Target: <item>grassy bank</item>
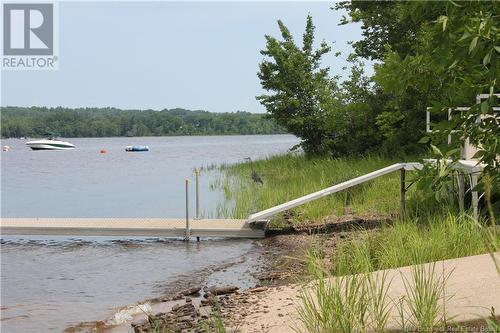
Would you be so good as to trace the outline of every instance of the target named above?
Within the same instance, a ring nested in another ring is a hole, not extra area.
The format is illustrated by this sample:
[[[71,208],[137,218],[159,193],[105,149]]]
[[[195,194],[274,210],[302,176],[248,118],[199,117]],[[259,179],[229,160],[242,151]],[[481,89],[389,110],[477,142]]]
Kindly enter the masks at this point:
[[[331,260],[331,272],[335,275],[354,274],[358,273],[371,272],[383,269],[400,267],[423,263],[487,253],[491,250],[494,243],[500,244],[500,234],[494,229],[472,219],[468,216],[450,214],[446,216],[435,216],[424,222],[414,219],[399,220],[389,226],[383,227],[375,231],[367,231],[361,230],[353,237],[339,244],[335,250]]]
[[[443,260],[500,251],[500,233],[493,218],[488,221],[474,221],[467,213],[459,214],[451,201],[441,205],[423,199],[423,195],[414,185],[408,193],[408,215],[404,218],[398,217],[399,205],[399,173],[394,173],[350,189],[298,207],[273,219],[274,226],[298,225],[310,222],[316,223],[348,214],[359,216],[373,216],[393,214],[395,221],[376,230],[359,230],[351,232],[333,247],[323,246],[321,242],[312,247],[306,260],[313,286],[303,289],[302,302],[298,309],[298,314],[306,332],[327,332],[386,331],[389,309],[396,307],[401,313],[401,331],[411,331],[419,329],[432,330],[450,323],[446,310],[447,297],[444,292],[444,286],[448,277],[433,265],[424,267],[420,264]],[[275,156],[264,160],[222,167],[222,176],[214,186],[222,188],[227,201],[219,207],[219,215],[243,218],[256,211],[264,209],[398,162],[404,159],[375,156],[360,158],[331,159],[327,158],[308,159],[303,156]],[[405,294],[398,304],[387,298],[387,291],[392,283],[383,276],[374,280],[370,278],[370,272],[413,265],[410,276],[404,282]],[[492,317],[483,319],[490,329],[498,329],[498,320]],[[252,181],[252,169],[263,179],[263,185]],[[411,183],[418,175],[410,173],[406,180]]]
[[[390,158],[378,156],[369,156],[361,158],[344,158],[340,159],[324,158],[317,158],[309,159],[301,155],[282,155],[257,161],[225,166],[221,167],[222,171],[220,179],[212,185],[223,190],[226,201],[218,206],[217,214],[221,217],[230,217],[245,218],[251,213],[276,205],[353,178],[401,161],[401,158]],[[363,215],[373,215],[393,213],[399,212],[399,173],[393,173],[350,189],[309,203],[292,210],[285,215],[288,223],[300,224],[309,221],[319,221],[332,216],[341,216],[346,214]],[[251,177],[252,169],[262,178],[263,184],[254,182]],[[279,226],[284,220],[284,214],[275,217],[273,223]]]

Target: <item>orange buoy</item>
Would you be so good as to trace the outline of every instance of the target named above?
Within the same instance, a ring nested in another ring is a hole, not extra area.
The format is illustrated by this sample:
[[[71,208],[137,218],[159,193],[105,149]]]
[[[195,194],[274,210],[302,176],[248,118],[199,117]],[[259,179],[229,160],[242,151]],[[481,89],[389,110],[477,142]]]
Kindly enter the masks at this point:
[[[100,152],[102,154],[107,153],[107,150],[103,149],[101,149]]]

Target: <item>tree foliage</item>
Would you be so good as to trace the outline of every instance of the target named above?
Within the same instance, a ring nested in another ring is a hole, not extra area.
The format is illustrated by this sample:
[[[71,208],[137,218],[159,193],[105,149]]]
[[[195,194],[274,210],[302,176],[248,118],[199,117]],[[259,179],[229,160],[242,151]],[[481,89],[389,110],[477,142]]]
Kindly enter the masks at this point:
[[[498,2],[492,1],[416,1],[412,2],[398,1],[354,1],[338,3],[334,8],[347,10],[349,17],[342,20],[341,24],[352,22],[360,23],[363,38],[353,43],[355,54],[359,57],[376,60],[374,83],[379,87],[378,96],[387,101],[384,109],[377,117],[376,124],[384,137],[383,144],[387,150],[397,150],[398,145],[408,152],[419,150],[416,144],[422,134],[425,124],[425,111],[428,106],[434,106],[434,119],[448,118],[444,115],[449,107],[464,106],[473,106],[468,116],[457,117],[447,130],[440,131],[444,139],[452,129],[460,141],[471,135],[470,131],[478,126],[473,115],[479,107],[475,103],[477,94],[497,91],[498,63],[498,22]],[[484,147],[488,146],[493,147],[495,143],[490,145],[484,144],[495,136],[494,117],[487,117],[483,125],[490,123],[489,135],[484,135],[489,132],[481,129],[471,140],[481,141]],[[483,111],[489,106],[496,103],[493,98],[484,102]],[[488,153],[491,159],[496,153],[491,151]],[[454,131],[467,131],[460,134]]]
[[[355,55],[361,58],[376,60],[375,66],[379,77],[385,74],[394,81],[395,85],[400,85],[399,80],[405,80],[405,73],[399,72],[392,68],[381,74],[378,66],[387,66],[387,51],[392,52],[393,56],[405,59],[416,54],[419,43],[419,36],[423,27],[439,16],[439,7],[432,4],[420,7],[419,11],[408,10],[413,5],[408,2],[398,1],[355,1],[341,2],[334,7],[338,10],[347,10],[349,18],[344,17],[340,24],[347,24],[352,22],[361,24],[363,38],[353,43]],[[376,128],[383,137],[381,149],[387,152],[401,151],[407,154],[414,154],[422,149],[418,142],[422,135],[425,127],[425,111],[434,90],[409,85],[404,93],[397,96],[376,78],[373,83],[375,87],[372,101],[379,101],[380,113],[376,117]],[[423,78],[429,74],[423,71],[419,73]],[[385,105],[380,105],[382,101]]]
[[[308,16],[305,33],[303,34],[302,47],[296,45],[293,36],[281,20],[277,22],[281,33],[282,41],[266,34],[266,49],[260,52],[267,58],[260,63],[258,76],[264,89],[272,93],[256,97],[265,107],[270,115],[280,124],[292,133],[303,139],[302,145],[307,152],[318,153],[324,151],[330,134],[328,119],[332,118],[332,111],[336,103],[334,96],[335,88],[335,82],[328,77],[329,68],[320,68],[320,62],[323,55],[330,51],[330,47],[323,41],[318,49],[314,49],[314,27],[311,16]]]
[[[435,126],[441,131],[432,138],[434,144],[446,143],[448,135],[452,135],[456,146],[468,138],[482,149],[479,156],[490,168],[498,168],[499,163],[493,161],[500,155],[498,113],[493,110],[499,100],[492,94],[499,91],[498,87],[500,47],[498,43],[499,28],[498,1],[413,1],[354,1],[338,3],[334,9],[347,11],[348,18],[344,17],[340,24],[352,22],[361,24],[362,38],[353,43],[355,53],[349,57],[351,64],[351,75],[343,82],[329,76],[328,68],[321,68],[321,58],[331,49],[323,42],[314,50],[314,26],[309,15],[301,47],[296,44],[289,30],[279,21],[281,40],[266,35],[267,46],[261,53],[266,57],[260,65],[259,77],[263,87],[270,93],[257,97],[264,104],[270,115],[291,132],[302,138],[307,152],[337,155],[359,153],[377,150],[390,153],[415,154],[427,148],[418,141],[425,135],[426,108],[433,106],[433,119],[447,119],[448,109],[460,106],[471,106],[468,112]],[[362,58],[375,61],[375,75],[370,78],[363,73]],[[477,94],[488,94],[488,98],[476,103]],[[497,169],[491,171],[493,178],[500,177]]]
[[[498,81],[499,76],[500,36],[500,21],[498,1],[450,1],[378,2],[351,1],[340,4],[337,8],[348,9],[351,21],[362,23],[363,39],[354,43],[356,54],[360,57],[378,60],[375,66],[374,84],[378,86],[384,96],[388,96],[384,111],[377,118],[377,124],[385,138],[383,145],[396,148],[395,142],[408,149],[417,142],[419,136],[415,129],[424,129],[426,108],[431,106],[433,126],[436,131],[420,142],[432,142],[434,151],[439,151],[444,156],[456,159],[460,157],[458,147],[468,139],[479,148],[478,157],[486,167],[483,179],[488,179],[489,194],[500,193],[500,172],[499,168],[500,144],[500,115],[494,108],[498,106],[498,96],[493,95],[500,92]],[[448,121],[448,111],[467,106],[466,111],[452,111],[452,120]],[[483,94],[486,98],[476,101],[478,94]],[[452,137],[452,144],[448,145],[448,136]]]
[[[361,57],[373,60],[383,60],[386,45],[390,45],[393,50],[404,56],[410,53],[414,42],[415,35],[419,28],[420,22],[428,20],[428,15],[419,16],[419,20],[409,20],[406,16],[406,12],[401,11],[401,2],[397,1],[365,1],[355,0],[351,1],[343,1],[336,4],[334,8],[337,10],[346,10],[349,14],[349,18],[344,16],[339,24],[344,25],[350,23],[360,23],[363,38],[352,43],[356,54]]]
[[[372,99],[373,93],[369,78],[365,75],[363,63],[354,58],[347,59],[351,64],[351,72],[347,79],[339,84],[339,77],[329,77],[329,68],[320,66],[322,57],[330,51],[330,47],[323,41],[316,50],[314,46],[314,27],[312,17],[308,15],[305,30],[302,39],[302,47],[296,44],[292,35],[282,21],[278,21],[281,34],[281,40],[271,36],[266,36],[266,49],[260,52],[266,57],[261,63],[258,74],[262,87],[270,93],[256,97],[266,108],[269,114],[288,130],[303,140],[301,144],[307,154],[329,154],[334,156],[362,153],[380,146],[381,138],[374,125],[377,114],[381,111],[381,104]]]
[[[416,40],[412,54],[402,57],[389,46],[386,51],[384,60],[377,68],[376,80],[387,91],[395,95],[395,101],[404,99],[413,92],[426,93],[428,106],[432,106],[433,117],[437,119],[446,119],[448,110],[460,107],[470,107],[468,111],[452,112],[452,121],[443,121],[435,127],[439,130],[432,138],[435,145],[441,144],[443,149],[450,149],[454,146],[447,147],[447,138],[450,134],[456,144],[461,144],[467,139],[481,149],[478,156],[485,164],[495,185],[494,192],[499,191],[500,174],[496,160],[500,154],[500,114],[492,108],[498,105],[498,98],[493,94],[500,92],[498,81],[499,76],[500,36],[500,20],[498,3],[494,2],[463,1],[458,3],[449,2],[420,2],[408,3],[400,8],[410,16],[419,17],[419,13],[429,11],[435,13],[435,17],[421,26],[416,35]],[[476,101],[478,94],[485,94],[486,98]],[[454,157],[459,158],[458,152]]]
[[[76,109],[35,107],[1,107],[1,131],[2,137],[33,137],[42,136],[48,132],[55,132],[64,137],[102,137],[125,136],[155,136],[178,135],[221,135],[244,134],[274,134],[285,133],[284,129],[263,114],[252,114],[247,112],[225,113],[212,113],[205,111],[191,111],[183,109],[175,109],[158,111],[148,110],[122,110],[114,108],[80,108]]]

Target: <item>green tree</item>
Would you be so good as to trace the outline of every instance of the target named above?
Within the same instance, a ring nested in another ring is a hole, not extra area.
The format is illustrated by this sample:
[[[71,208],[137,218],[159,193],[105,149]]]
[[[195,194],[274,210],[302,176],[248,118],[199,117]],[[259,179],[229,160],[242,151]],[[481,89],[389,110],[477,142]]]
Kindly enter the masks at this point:
[[[258,96],[257,99],[264,105],[270,116],[289,131],[302,139],[302,146],[306,152],[316,154],[326,152],[332,134],[327,121],[331,116],[336,102],[334,98],[335,84],[328,76],[329,69],[320,67],[321,57],[330,51],[330,47],[323,41],[317,50],[313,50],[314,36],[314,26],[311,16],[308,16],[305,32],[302,41],[302,48],[295,44],[293,36],[282,21],[278,21],[282,41],[266,34],[266,49],[260,52],[267,58],[260,62],[258,76],[264,89],[272,93]]]
[[[358,41],[353,43],[356,56],[367,59],[376,60],[375,67],[387,65],[385,55],[387,50],[391,51],[395,57],[402,59],[415,55],[420,42],[425,41],[420,35],[421,29],[437,18],[441,10],[440,6],[429,2],[427,6],[416,8],[409,2],[399,1],[354,1],[337,3],[335,9],[347,10],[350,19],[344,17],[340,24],[360,23],[363,37]],[[430,102],[434,90],[431,86],[427,89],[416,89],[416,87],[408,87],[404,93],[396,96],[382,84],[378,86],[381,82],[376,79],[374,93],[376,98],[371,98],[372,108],[378,110],[375,122],[382,137],[382,149],[389,152],[403,152],[407,154],[415,153],[424,147],[417,144],[422,135],[425,128],[425,111]],[[402,73],[386,71],[395,81],[400,79]],[[432,73],[422,73],[422,76],[434,75]],[[414,10],[408,10],[411,6]],[[382,100],[386,104],[381,104]]]
[[[407,55],[414,54],[415,37],[419,31],[422,25],[433,20],[439,10],[439,6],[429,5],[424,7],[420,7],[418,11],[411,12],[407,10],[408,4],[404,1],[374,1],[354,0],[352,1],[344,1],[337,3],[333,8],[337,10],[346,10],[350,17],[348,18],[344,17],[339,24],[344,25],[350,23],[360,23],[363,37],[359,40],[354,42],[353,45],[356,55],[363,58],[375,60],[383,60],[386,47],[390,46],[393,51],[398,53],[402,58]]]
[[[432,111],[435,118],[446,118],[449,109],[469,105],[469,110],[461,114],[455,113],[451,122],[446,120],[436,126],[441,131],[431,137],[435,145],[442,144],[445,148],[447,135],[451,135],[456,143],[463,143],[467,138],[481,149],[478,156],[486,166],[486,172],[492,182],[492,192],[500,193],[500,169],[497,160],[500,155],[500,114],[493,109],[498,103],[498,98],[494,94],[500,91],[498,80],[500,71],[498,59],[500,55],[500,19],[498,1],[466,1],[458,2],[449,1],[433,3],[423,2],[408,3],[402,8],[409,14],[433,11],[436,15],[433,20],[423,24],[417,32],[413,55],[408,55],[403,58],[388,46],[383,63],[377,67],[376,80],[399,101],[405,99],[412,91],[426,93],[428,104],[433,106]],[[486,94],[486,99],[476,102],[477,94]]]
[[[347,59],[351,64],[351,72],[347,79],[343,81],[340,85],[339,95],[342,105],[336,107],[333,112],[334,116],[331,125],[333,129],[334,136],[329,145],[331,151],[338,155],[345,155],[360,154],[370,151],[379,150],[382,140],[382,136],[378,130],[375,122],[376,116],[381,113],[381,108],[384,104],[384,100],[380,101],[377,90],[373,87],[371,79],[365,74],[364,65],[357,57],[351,56]]]

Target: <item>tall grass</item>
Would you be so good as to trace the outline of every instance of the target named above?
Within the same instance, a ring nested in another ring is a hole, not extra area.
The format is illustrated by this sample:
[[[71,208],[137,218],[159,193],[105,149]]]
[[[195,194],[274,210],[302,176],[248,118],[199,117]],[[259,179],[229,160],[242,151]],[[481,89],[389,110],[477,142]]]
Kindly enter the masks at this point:
[[[218,206],[217,213],[220,217],[229,217],[244,218],[252,213],[339,183],[401,161],[400,159],[394,159],[377,156],[369,156],[361,158],[307,158],[301,155],[282,155],[247,163],[236,164],[221,167],[221,177],[213,183],[213,187],[223,191],[226,200]],[[367,214],[382,214],[398,212],[399,206],[399,175],[394,173],[324,198],[309,203],[293,209],[289,216],[293,216],[293,223],[299,223],[309,220],[318,221],[331,215],[340,216],[346,214],[346,208],[349,213],[362,215]],[[252,167],[262,177],[264,185],[254,183],[251,177]],[[274,222],[280,223],[279,215]]]
[[[178,331],[178,330],[175,326],[175,325],[170,326],[168,325],[163,321],[157,319],[153,320],[152,321],[150,317],[150,332],[153,333],[174,333]]]
[[[333,277],[319,264],[321,260],[316,255],[309,255],[309,271],[316,278],[302,289],[301,297],[302,303],[297,310],[298,315],[306,331],[310,333],[339,332],[345,333],[352,332],[363,332],[368,330],[376,332],[384,332],[389,315],[390,308],[387,293],[390,283],[386,274],[375,275],[365,274],[337,277]],[[301,332],[300,328],[295,328],[296,332]]]
[[[297,309],[298,316],[306,332],[313,333],[338,332],[346,333],[357,332],[386,332],[391,309],[396,308],[400,315],[400,331],[432,331],[437,327],[446,323],[446,312],[445,283],[451,273],[444,275],[435,270],[435,263],[430,264],[412,266],[409,276],[402,274],[405,293],[399,300],[393,300],[387,295],[392,282],[388,277],[387,271],[339,276],[333,276],[325,270],[316,270],[312,273],[315,279],[302,289],[301,298],[302,302]],[[317,263],[321,261],[316,258],[309,258],[311,267],[318,267]],[[302,328],[297,328],[296,332],[302,332]]]
[[[363,272],[369,272],[383,269],[400,267],[466,256],[488,253],[489,247],[485,240],[494,235],[496,242],[500,241],[500,233],[492,233],[490,229],[464,215],[457,216],[450,214],[443,217],[434,217],[423,223],[414,219],[400,220],[395,222],[376,231],[359,231],[356,236],[338,245],[332,259],[332,273],[338,275],[353,274]]]
[[[445,284],[451,272],[446,275],[438,274],[435,270],[435,263],[427,265],[416,265],[411,267],[411,273],[410,277],[402,275],[406,296],[404,300],[408,314],[406,318],[405,328],[409,326],[413,329],[427,331],[431,331],[439,325],[446,322],[446,314],[445,305],[448,300],[445,297]]]

